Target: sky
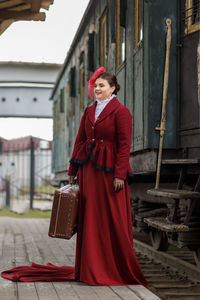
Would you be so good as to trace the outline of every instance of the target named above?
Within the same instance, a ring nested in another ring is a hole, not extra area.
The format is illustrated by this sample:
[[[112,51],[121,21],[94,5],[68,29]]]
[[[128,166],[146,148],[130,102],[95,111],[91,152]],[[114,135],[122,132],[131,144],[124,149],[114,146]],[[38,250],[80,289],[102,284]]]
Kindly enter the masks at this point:
[[[50,6],[49,11],[44,10],[46,14],[46,22],[23,21],[19,21],[12,24],[0,37],[0,61],[14,61],[37,62],[63,63],[73,39],[89,1],[90,0],[75,0],[71,1],[67,0],[54,0],[54,4]],[[13,118],[0,118],[0,137],[8,139],[31,135],[47,139],[52,139],[52,120],[48,119],[35,119]]]

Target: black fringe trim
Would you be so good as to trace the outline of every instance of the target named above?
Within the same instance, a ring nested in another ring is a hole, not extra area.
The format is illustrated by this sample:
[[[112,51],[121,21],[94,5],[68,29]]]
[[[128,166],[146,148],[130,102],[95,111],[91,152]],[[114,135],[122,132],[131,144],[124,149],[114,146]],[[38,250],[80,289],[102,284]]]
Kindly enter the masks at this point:
[[[114,169],[111,168],[106,166],[97,165],[94,161],[94,159],[93,150],[96,145],[96,144],[97,143],[93,142],[89,145],[88,149],[89,153],[87,159],[85,160],[81,160],[76,158],[72,158],[70,161],[70,163],[76,167],[83,165],[90,159],[91,159],[92,163],[92,164],[96,169],[105,171],[106,172],[114,173]]]
[[[96,169],[106,171],[104,172],[114,173],[114,169],[111,168],[106,166],[105,167],[103,166],[98,165],[94,162],[92,162],[92,164]]]
[[[93,141],[89,146],[88,148],[89,152],[88,156],[86,160],[81,160],[77,158],[72,158],[70,161],[70,163],[76,167],[76,168],[83,165],[90,159],[91,159],[93,167],[94,167],[98,170],[100,170],[114,174],[114,169],[107,166],[105,166],[97,165],[94,161],[93,150],[96,145],[95,141],[94,143]],[[127,178],[126,178],[128,182],[132,182],[133,180],[133,174],[131,173],[127,173]]]
[[[87,160],[81,160],[74,158],[71,159],[70,162],[73,166],[74,164],[74,167],[82,166],[83,165],[87,162],[89,158],[91,158],[92,162],[92,164],[96,169],[105,171],[106,172],[114,173],[114,169],[110,168],[110,167],[98,165],[93,161],[91,157],[90,156]]]
[[[86,160],[80,160],[76,158],[72,158],[70,161],[70,163],[76,167],[79,167],[77,166],[82,165],[86,163],[88,159]]]

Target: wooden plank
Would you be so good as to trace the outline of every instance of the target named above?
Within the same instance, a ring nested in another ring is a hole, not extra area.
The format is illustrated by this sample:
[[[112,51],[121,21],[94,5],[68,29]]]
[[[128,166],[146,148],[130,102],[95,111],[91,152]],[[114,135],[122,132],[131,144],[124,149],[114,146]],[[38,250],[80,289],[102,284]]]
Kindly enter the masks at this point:
[[[193,285],[191,283],[187,282],[180,282],[182,283],[173,281],[171,282],[166,282],[160,283],[159,281],[157,282],[156,282],[153,284],[154,288],[159,289],[167,289],[169,290],[174,287],[175,288],[184,288],[189,287],[187,288],[191,287],[191,289]]]
[[[38,13],[40,9],[42,0],[33,0],[35,1],[32,0],[31,5],[31,11],[35,13]]]
[[[200,292],[196,291],[198,292],[189,291],[187,290],[183,291],[185,290],[180,290],[180,292],[177,288],[177,290],[172,291],[174,290],[172,290],[164,292],[163,293],[167,296],[171,296],[169,297],[174,296],[178,297],[180,298],[178,299],[183,299],[179,297],[183,296],[188,297],[187,300],[188,298],[188,300],[192,298],[189,298],[189,296],[191,297],[192,296],[199,296],[200,298]],[[177,299],[176,297],[175,299]]]
[[[46,243],[44,239],[44,234],[40,233],[42,232],[41,226],[34,220],[32,223],[33,228],[34,226],[34,231],[32,235],[32,238],[38,250],[39,255],[41,263],[44,264],[48,263],[46,262],[50,262],[53,264],[57,264],[58,260],[56,256],[54,255],[49,247]],[[34,259],[33,261],[35,262]]]
[[[8,1],[4,1],[1,3],[0,1],[0,9],[6,8],[8,8],[6,9],[11,8],[18,5],[18,4],[22,4],[26,1],[20,0],[8,0],[10,1],[6,0]]]
[[[189,264],[189,263],[182,260],[177,257],[172,256],[165,252],[156,250],[152,247],[140,241],[136,240],[134,242],[134,247],[136,250],[134,251],[142,251],[144,255],[151,258],[161,262],[161,264],[165,265],[166,267],[166,261],[169,266],[180,273],[185,273],[185,270],[187,270],[187,276],[193,281],[194,279],[200,281],[200,270],[194,265]]]
[[[23,219],[5,218],[4,220],[0,219],[0,236],[3,241],[2,246],[2,253],[4,256],[0,255],[0,264],[1,270],[7,269],[13,267],[14,265],[29,264],[33,261],[44,263],[48,260],[51,262],[61,265],[67,265],[71,258],[75,256],[76,237],[74,237],[69,241],[58,239],[53,239],[47,236],[48,232],[49,220],[27,219]],[[140,299],[135,292],[125,286],[112,287],[106,286],[92,286],[85,283],[77,282],[47,282],[25,283],[16,283],[0,278],[0,286],[1,294],[0,298],[3,300],[28,300],[26,299],[35,300],[39,299],[42,300],[79,300],[99,300]],[[65,263],[69,255],[70,259]]]
[[[41,4],[41,8],[43,8],[47,10],[48,10],[51,4],[54,4],[52,2],[54,1],[51,0],[42,0]]]
[[[1,21],[0,24],[0,35],[15,21],[13,20],[3,20],[5,21]]]
[[[90,300],[92,299],[97,300],[102,299],[95,293],[95,289],[94,291],[93,286],[91,286],[85,283],[79,282],[74,282],[73,281],[72,286],[78,297],[82,300]]]
[[[158,282],[161,283],[170,283],[168,284],[173,283],[175,284],[176,283],[180,283],[180,279],[179,281],[174,281],[174,278],[168,278],[165,276],[156,276],[158,277],[151,278],[151,277],[149,278],[147,277],[148,284],[151,286]]]
[[[3,245],[4,237],[5,233],[4,232],[0,232],[0,258],[2,256],[3,250]]]
[[[15,263],[17,266],[30,264],[29,263],[29,261],[27,255],[25,244],[23,231],[20,225],[20,223],[19,219],[15,221],[17,222],[10,222],[10,228],[13,234],[14,238],[14,245]]]
[[[50,262],[62,265],[66,265],[67,251],[66,247],[65,250],[66,251],[61,251],[60,246],[59,248],[58,243],[59,239],[51,238],[48,235],[48,231],[46,227],[42,226],[43,230],[41,230],[41,223],[40,225],[36,223],[34,224],[37,231],[37,233],[35,236],[35,242],[38,243],[39,248],[40,246],[41,251],[43,254],[44,261],[46,262],[50,261]],[[40,243],[38,240],[38,234],[39,236]],[[66,241],[64,240],[62,241],[66,243]]]
[[[162,207],[164,208],[161,208],[150,210],[143,212],[139,212],[139,214],[137,215],[135,215],[135,219],[139,221],[142,221],[143,219],[143,217],[153,217],[160,216],[165,214],[166,216],[168,208]]]
[[[26,249],[27,249],[24,236],[28,234],[26,233],[25,235],[23,231],[28,232],[27,227],[28,226],[22,226],[22,221],[21,223],[19,219],[15,221],[17,222],[11,222],[10,225],[12,229],[12,231],[14,235],[15,262],[16,266],[26,265],[30,265],[30,260],[29,262],[28,257]],[[17,285],[17,299],[20,300],[28,300],[26,299],[33,300],[37,300],[38,298],[34,283],[18,282]]]
[[[71,284],[67,282],[53,282],[53,285],[60,300],[78,300],[79,298],[73,288]]]
[[[122,298],[120,297],[113,291],[111,287],[107,286],[95,286],[91,288],[94,289],[95,292],[101,300],[108,300],[106,299],[113,300],[117,300]]]
[[[33,13],[29,11],[24,11],[8,10],[0,9],[0,19],[4,20],[8,19],[21,20],[28,20],[41,21],[45,21],[46,16],[45,13],[41,12],[42,13]]]
[[[140,300],[141,298],[137,296],[138,295],[134,292],[135,291],[130,289],[126,286],[112,286],[111,288],[117,295],[123,299],[128,300],[132,300],[132,299],[136,300]]]
[[[3,247],[2,255],[1,259],[1,263],[5,266],[3,267],[7,266],[11,268],[12,267],[14,267],[14,257],[15,259],[14,252],[14,238],[12,233],[9,232],[5,234],[4,242]]]
[[[0,296],[1,300],[16,300],[17,298],[17,287],[16,283],[9,281],[0,277]],[[8,269],[6,268],[1,268],[1,270]]]
[[[162,164],[169,164],[171,165],[176,164],[183,165],[187,164],[185,165],[192,164],[198,164],[200,163],[200,159],[163,159],[162,162]]]
[[[59,300],[59,298],[53,285],[49,282],[36,282],[35,285],[37,291],[38,297],[39,299],[44,300]]]
[[[5,230],[8,232],[4,235],[4,239],[0,261],[0,267],[1,271],[9,269],[14,267],[14,238],[13,233],[9,230],[9,226],[0,226],[0,230],[1,232]],[[12,300],[16,300],[17,290],[17,286],[15,282],[12,282],[7,280],[0,277],[0,298],[3,300],[8,300],[6,299]]]
[[[18,292],[18,296],[17,300],[35,300],[39,299],[35,288],[35,284],[32,282],[18,282],[17,285]]]
[[[147,194],[157,197],[165,197],[175,199],[188,199],[188,198],[192,199],[196,198],[194,199],[200,198],[200,194],[199,192],[195,192],[186,190],[182,190],[164,189],[149,189],[151,190],[147,190]]]
[[[142,220],[150,226],[166,232],[184,232],[189,231],[189,227],[183,224],[176,224],[170,221],[169,221],[164,217],[154,217],[150,218],[145,218]]]
[[[9,11],[25,11],[30,10],[30,4],[24,4],[24,5],[17,7],[9,9]]]
[[[27,254],[29,262],[42,263],[43,259],[41,256],[41,253],[40,253],[36,243],[32,235],[24,235],[24,239],[26,247]]]
[[[139,298],[140,299],[145,299],[158,300],[162,300],[159,297],[154,294],[149,290],[141,285],[129,285],[128,287],[135,292],[135,293]]]

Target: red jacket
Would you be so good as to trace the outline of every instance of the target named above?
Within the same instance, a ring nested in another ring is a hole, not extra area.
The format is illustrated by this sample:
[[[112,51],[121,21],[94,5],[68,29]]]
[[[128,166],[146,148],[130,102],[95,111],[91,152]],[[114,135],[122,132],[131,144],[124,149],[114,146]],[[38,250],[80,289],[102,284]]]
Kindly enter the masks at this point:
[[[132,117],[128,109],[117,100],[117,98],[113,98],[106,106],[95,122],[95,111],[97,102],[86,108],[82,117],[78,133],[76,138],[68,172],[68,175],[76,175],[79,166],[85,164],[89,158],[92,162],[94,167],[98,169],[113,173],[113,177],[124,179],[126,179],[127,175],[132,172],[129,162],[130,149],[131,145],[132,125]]]

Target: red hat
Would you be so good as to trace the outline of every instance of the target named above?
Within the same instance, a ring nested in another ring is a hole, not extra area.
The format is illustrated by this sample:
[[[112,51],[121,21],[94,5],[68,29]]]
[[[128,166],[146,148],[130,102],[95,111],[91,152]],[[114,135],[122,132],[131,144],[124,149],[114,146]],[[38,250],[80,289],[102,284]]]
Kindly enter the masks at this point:
[[[106,72],[106,71],[105,67],[99,67],[93,74],[90,79],[89,79],[87,83],[88,85],[88,95],[92,100],[94,97],[94,90],[95,82],[98,76]]]

